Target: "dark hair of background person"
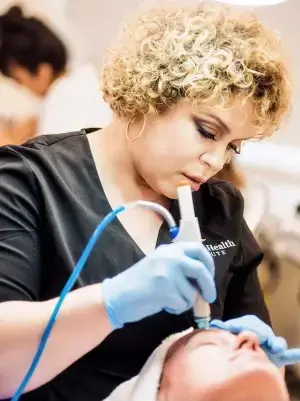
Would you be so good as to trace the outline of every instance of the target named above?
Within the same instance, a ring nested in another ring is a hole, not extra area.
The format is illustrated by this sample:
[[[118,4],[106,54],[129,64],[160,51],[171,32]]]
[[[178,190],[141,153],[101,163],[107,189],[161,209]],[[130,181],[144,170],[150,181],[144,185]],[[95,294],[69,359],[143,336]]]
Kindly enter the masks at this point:
[[[37,18],[24,16],[22,9],[18,6],[13,6],[5,13],[0,16],[0,70],[4,75],[9,76],[9,68],[11,64],[16,64],[26,69],[32,74],[36,74],[39,64],[46,63],[52,67],[54,74],[59,74],[65,71],[68,58],[67,50],[64,44],[56,34],[41,21]]]

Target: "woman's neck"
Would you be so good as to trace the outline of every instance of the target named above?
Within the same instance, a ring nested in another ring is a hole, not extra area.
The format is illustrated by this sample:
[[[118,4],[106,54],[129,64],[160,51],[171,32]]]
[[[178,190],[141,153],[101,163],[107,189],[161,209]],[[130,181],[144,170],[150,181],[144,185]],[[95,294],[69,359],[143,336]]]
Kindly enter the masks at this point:
[[[125,135],[126,127],[126,122],[119,120],[114,120],[112,123],[98,133],[99,140],[95,146],[98,146],[96,153],[99,157],[101,180],[104,185],[114,185],[117,189],[125,202],[133,201],[138,199],[156,202],[164,206],[168,207],[170,203],[169,199],[155,192],[140,175],[135,166],[132,156],[128,147],[128,142]]]

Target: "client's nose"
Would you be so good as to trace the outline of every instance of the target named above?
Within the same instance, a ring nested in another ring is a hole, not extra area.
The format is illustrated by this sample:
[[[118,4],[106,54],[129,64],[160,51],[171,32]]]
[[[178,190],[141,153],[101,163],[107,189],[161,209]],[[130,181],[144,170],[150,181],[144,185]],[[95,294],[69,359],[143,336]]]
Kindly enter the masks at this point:
[[[236,350],[241,349],[247,349],[251,350],[256,351],[259,349],[259,344],[257,336],[253,333],[245,331],[237,335],[236,338],[235,348]]]

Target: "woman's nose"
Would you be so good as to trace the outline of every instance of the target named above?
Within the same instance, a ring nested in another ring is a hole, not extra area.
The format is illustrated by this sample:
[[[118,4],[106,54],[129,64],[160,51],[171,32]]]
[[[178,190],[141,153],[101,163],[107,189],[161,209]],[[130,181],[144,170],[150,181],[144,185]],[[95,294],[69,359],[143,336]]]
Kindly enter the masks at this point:
[[[205,153],[201,156],[201,160],[210,167],[216,173],[223,169],[226,159],[224,152],[221,148],[217,148],[212,151]]]
[[[259,349],[259,344],[257,336],[253,333],[245,331],[236,336],[236,340],[235,347],[236,350],[241,349],[247,349],[251,350],[256,351]]]

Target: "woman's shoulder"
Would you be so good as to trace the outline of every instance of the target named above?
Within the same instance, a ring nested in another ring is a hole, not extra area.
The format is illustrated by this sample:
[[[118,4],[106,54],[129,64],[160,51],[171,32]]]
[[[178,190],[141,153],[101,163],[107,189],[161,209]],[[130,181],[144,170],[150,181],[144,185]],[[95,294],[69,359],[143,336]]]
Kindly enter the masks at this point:
[[[225,192],[229,194],[228,195],[236,197],[242,200],[242,196],[240,190],[237,189],[233,184],[226,180],[212,177],[207,183],[210,188],[215,190],[216,191],[220,191],[220,190]]]
[[[5,146],[0,148],[0,177],[1,185],[7,186],[13,181],[18,182],[18,185],[25,186],[28,190],[32,190],[32,187],[44,189],[43,193],[47,192],[52,185],[56,190],[60,185],[69,188],[76,182],[85,180],[87,176],[86,172],[94,168],[88,141],[86,137],[90,130],[83,130],[81,131],[61,134],[40,136],[31,139],[25,143],[19,146],[11,145]]]
[[[193,195],[194,199],[195,211],[200,223],[201,228],[211,233],[216,237],[234,240],[237,244],[240,237],[243,224],[243,220],[244,202],[241,193],[228,182],[214,179],[210,179],[206,184],[202,185],[200,190]]]
[[[244,199],[240,191],[230,183],[227,181],[213,178],[207,182],[206,187],[205,195],[208,202],[213,202],[217,203],[225,209],[228,215],[236,215],[237,211],[243,213],[244,209]]]
[[[39,150],[44,151],[48,149],[49,151],[58,149],[60,147],[67,147],[70,143],[82,141],[86,136],[86,130],[83,130],[71,132],[62,133],[47,135],[40,135],[32,138],[27,141],[19,146],[9,147],[22,152],[22,149],[26,149]]]

